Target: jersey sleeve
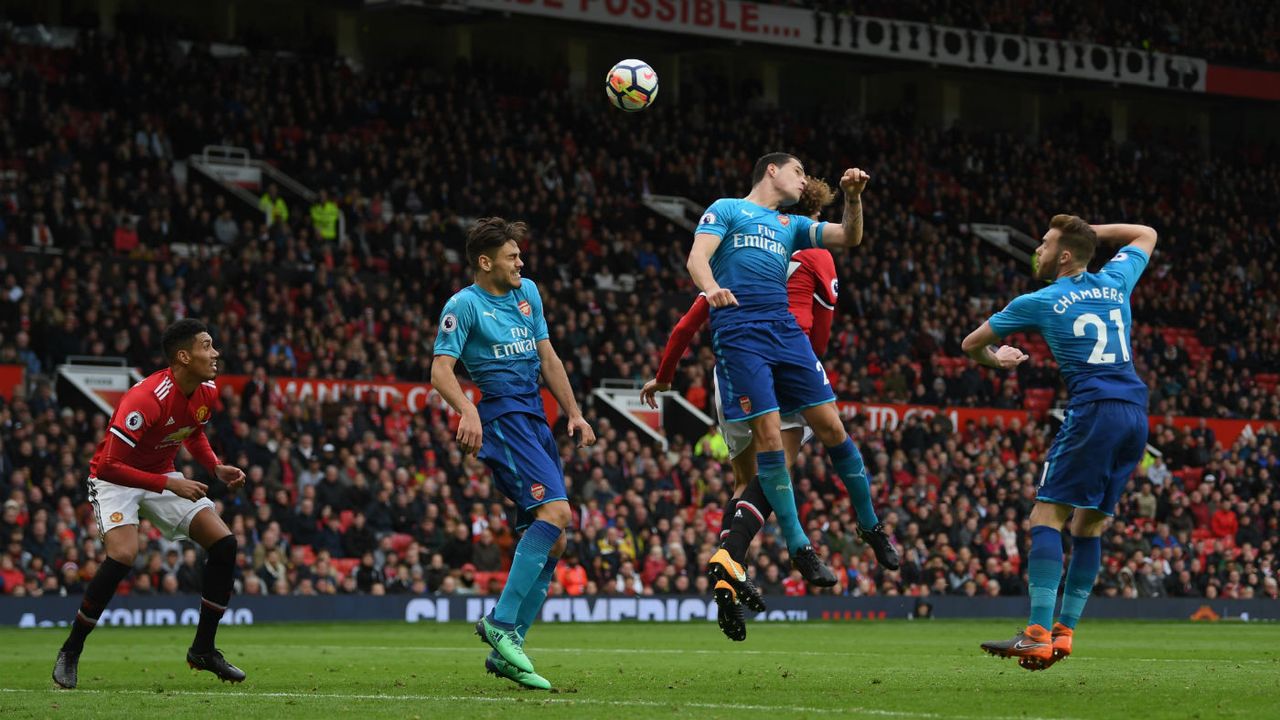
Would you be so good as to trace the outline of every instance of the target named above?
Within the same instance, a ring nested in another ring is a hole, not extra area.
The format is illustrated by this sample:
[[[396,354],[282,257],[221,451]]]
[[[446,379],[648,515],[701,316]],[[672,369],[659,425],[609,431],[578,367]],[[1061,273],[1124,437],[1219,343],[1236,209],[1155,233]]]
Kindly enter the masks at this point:
[[[470,329],[475,319],[474,310],[462,295],[455,295],[446,304],[441,316],[433,352],[437,355],[444,355],[460,358]]]
[[[1131,293],[1137,282],[1149,263],[1149,258],[1144,251],[1134,246],[1130,245],[1121,248],[1103,267],[1100,273],[1115,280],[1126,293]]]
[[[112,420],[108,433],[116,437],[131,449],[135,449],[149,428],[158,420],[160,409],[159,404],[153,392],[139,384],[126,393]]]
[[[1035,329],[1039,329],[1039,320],[1038,303],[1032,294],[1016,297],[1006,308],[990,317],[988,321],[991,327],[1001,339],[1017,332]]]
[[[706,233],[722,238],[726,235],[729,222],[732,216],[733,209],[725,198],[712,203],[703,214],[695,230],[695,235]]]
[[[679,360],[684,355],[693,336],[708,321],[710,307],[705,294],[700,294],[691,307],[676,325],[664,348],[656,378],[660,383],[669,384],[674,377]]]
[[[798,215],[789,215],[792,231],[792,242],[791,251],[795,251],[812,248],[823,248],[822,235],[824,228],[828,223],[824,221],[816,222],[806,216]]]
[[[535,342],[539,342],[543,340],[549,339],[549,333],[544,311],[543,302],[537,285],[530,280],[524,278],[522,285],[527,284],[529,287],[528,295],[530,304],[532,305],[532,319],[534,323],[534,338]]]

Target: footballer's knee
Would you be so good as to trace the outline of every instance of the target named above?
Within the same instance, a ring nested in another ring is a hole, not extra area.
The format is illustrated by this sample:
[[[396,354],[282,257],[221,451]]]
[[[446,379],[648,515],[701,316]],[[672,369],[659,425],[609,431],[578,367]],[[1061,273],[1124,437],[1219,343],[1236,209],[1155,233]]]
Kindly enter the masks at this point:
[[[539,506],[533,510],[537,519],[554,525],[562,530],[572,522],[572,514],[568,502],[564,500],[558,500]]]
[[[206,550],[208,562],[229,565],[233,565],[235,561],[238,548],[237,540],[233,534],[227,534],[209,545]]]
[[[120,563],[131,566],[134,562],[139,549],[138,532],[137,526],[130,525],[114,528],[105,535],[105,547],[106,555]]]
[[[562,532],[549,551],[548,556],[552,558],[560,558],[564,552],[567,545],[567,533]]]

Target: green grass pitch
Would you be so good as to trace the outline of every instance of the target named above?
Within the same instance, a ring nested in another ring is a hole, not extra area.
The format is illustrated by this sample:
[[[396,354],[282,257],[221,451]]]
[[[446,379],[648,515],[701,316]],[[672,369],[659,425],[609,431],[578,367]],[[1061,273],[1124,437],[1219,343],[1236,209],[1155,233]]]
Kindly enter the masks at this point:
[[[49,673],[65,629],[0,629],[0,718],[224,718],[486,718],[765,718],[834,717],[1019,719],[1040,718],[1263,718],[1280,716],[1280,624],[1213,624],[1094,621],[1081,623],[1073,657],[1044,672],[1028,673],[1014,663],[981,655],[978,642],[1012,636],[1016,621],[936,621],[850,623],[752,624],[747,643],[729,643],[712,623],[664,624],[539,625],[530,636],[528,650],[539,671],[557,687],[550,693],[523,690],[484,673],[485,648],[465,624],[352,623],[223,627],[217,643],[249,678],[235,687],[187,669],[184,656],[193,628],[101,628],[90,637],[80,668],[80,689],[54,691]]]

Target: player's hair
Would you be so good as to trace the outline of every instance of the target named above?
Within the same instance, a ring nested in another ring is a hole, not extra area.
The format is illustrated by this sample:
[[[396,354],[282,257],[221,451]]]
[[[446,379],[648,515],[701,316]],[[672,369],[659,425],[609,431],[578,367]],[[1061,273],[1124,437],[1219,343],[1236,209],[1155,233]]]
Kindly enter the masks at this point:
[[[752,186],[757,185],[766,175],[768,166],[772,164],[780,166],[785,164],[792,160],[799,160],[795,156],[784,152],[773,152],[764,155],[757,160],[754,166],[752,174]]]
[[[807,183],[797,203],[789,211],[796,215],[811,216],[819,212],[833,201],[835,197],[834,191],[824,180],[811,176],[807,176]]]
[[[481,255],[486,255],[510,241],[520,242],[527,235],[528,227],[524,222],[510,222],[500,217],[494,216],[479,219],[473,227],[468,231],[466,241],[466,251],[469,263],[474,270],[480,270],[479,259]]]
[[[1097,245],[1097,235],[1089,223],[1077,216],[1066,214],[1058,214],[1052,218],[1050,227],[1060,230],[1059,247],[1070,251],[1074,260],[1084,266],[1091,261],[1095,253]]]
[[[190,350],[197,335],[208,332],[207,324],[192,318],[184,318],[173,323],[165,330],[162,336],[162,348],[166,358],[171,361],[176,357],[176,353],[180,350]]]

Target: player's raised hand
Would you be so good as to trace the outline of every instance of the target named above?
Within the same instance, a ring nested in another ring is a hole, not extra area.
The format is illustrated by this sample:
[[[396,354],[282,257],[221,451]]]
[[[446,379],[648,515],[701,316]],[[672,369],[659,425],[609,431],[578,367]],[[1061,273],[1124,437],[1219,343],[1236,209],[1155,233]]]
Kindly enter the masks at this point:
[[[578,436],[578,447],[582,447],[594,445],[596,441],[596,436],[593,430],[581,415],[569,418],[567,430],[570,437]]]
[[[660,383],[656,378],[648,381],[643,387],[641,391],[640,398],[642,402],[652,408],[657,409],[658,405],[656,399],[656,394],[660,392],[664,392],[670,389],[671,385],[668,383]]]
[[[240,468],[228,465],[218,465],[214,471],[215,475],[228,486],[234,493],[244,486],[246,478],[245,474]]]
[[[1010,369],[1015,367],[1030,358],[1029,356],[1021,350],[1013,346],[1005,345],[997,349],[994,355],[1001,368],[1006,369]]]
[[[166,484],[166,489],[178,496],[191,501],[197,501],[205,497],[208,489],[206,485],[197,481],[189,479],[183,476],[173,475],[169,475]]]
[[[728,288],[721,287],[706,293],[708,303],[714,308],[721,308],[729,306],[737,306],[738,302],[736,298]]]
[[[482,446],[482,426],[478,413],[473,410],[462,414],[456,438],[460,448],[464,454],[478,453]]]
[[[850,168],[845,171],[840,180],[840,185],[846,196],[855,196],[861,194],[870,178],[869,174],[858,168]]]

